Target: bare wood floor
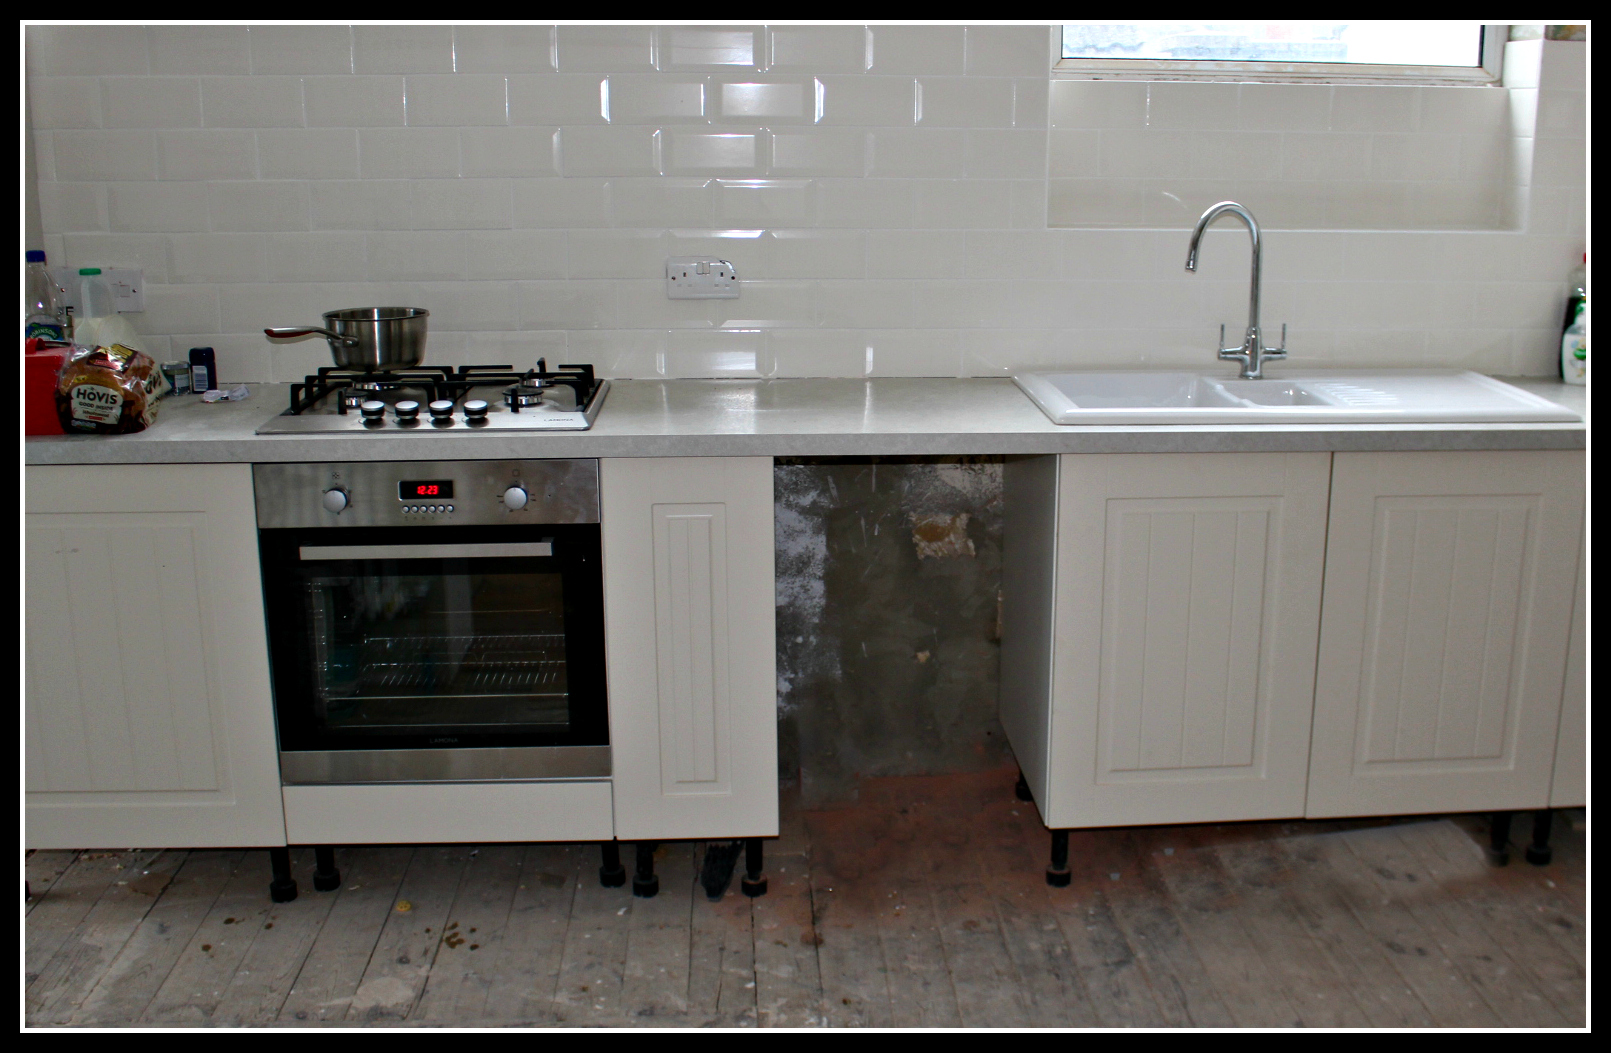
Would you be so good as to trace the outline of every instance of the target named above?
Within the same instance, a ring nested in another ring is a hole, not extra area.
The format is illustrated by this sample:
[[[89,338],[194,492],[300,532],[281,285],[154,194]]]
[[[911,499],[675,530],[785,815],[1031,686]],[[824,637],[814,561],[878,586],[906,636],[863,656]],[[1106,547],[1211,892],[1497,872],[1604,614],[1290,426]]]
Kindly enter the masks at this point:
[[[393,846],[338,850],[342,889],[313,892],[311,851],[293,853],[302,894],[292,904],[270,904],[264,850],[33,852],[26,929],[26,1015],[30,1025],[165,1026],[1064,1026],[1581,1027],[1586,1022],[1584,825],[1558,816],[1552,865],[1490,868],[1482,857],[1483,822],[1475,817],[1353,822],[1244,824],[1075,832],[1071,837],[1072,887],[1052,890],[1043,881],[1048,839],[1032,808],[1013,799],[1013,770],[974,775],[873,780],[851,809],[802,813],[786,806],[784,836],[768,845],[769,895],[750,901],[733,889],[713,904],[696,884],[703,845],[667,843],[657,861],[662,893],[648,901],[598,885],[596,845]]]

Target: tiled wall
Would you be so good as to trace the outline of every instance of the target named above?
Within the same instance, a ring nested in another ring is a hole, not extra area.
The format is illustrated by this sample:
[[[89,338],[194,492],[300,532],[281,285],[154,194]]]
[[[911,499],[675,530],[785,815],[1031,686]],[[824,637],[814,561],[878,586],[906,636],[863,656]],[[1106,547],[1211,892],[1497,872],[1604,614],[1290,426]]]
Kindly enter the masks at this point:
[[[1291,362],[1309,365],[1437,364],[1523,374],[1552,373],[1565,278],[1584,246],[1584,45],[1543,40],[1512,45],[1511,89],[1456,89],[1510,100],[1507,203],[1461,230],[1431,230],[1405,190],[1399,225],[1370,200],[1340,196],[1318,222],[1292,209],[1293,184],[1334,177],[1419,184],[1431,204],[1490,183],[1482,132],[1435,126],[1422,88],[1410,124],[1391,125],[1403,89],[1381,89],[1382,124],[1361,89],[1328,89],[1325,129],[1292,114],[1303,86],[1139,85],[1144,98],[1180,103],[1174,138],[1079,134],[1068,121],[1119,122],[1135,84],[1051,83],[1048,27],[29,26],[25,54],[45,242],[52,264],[142,266],[149,310],[134,319],[159,354],[211,343],[227,379],[290,381],[329,360],[322,340],[270,345],[261,328],[315,322],[326,309],[387,303],[429,307],[433,362],[591,361],[610,376],[1001,375],[1018,366],[1211,364],[1218,323],[1245,323],[1246,234],[1215,230],[1197,276],[1184,274],[1185,226],[1221,194],[1239,197],[1273,228],[1266,242],[1265,324],[1290,323]],[[1125,212],[1161,170],[1198,176],[1251,135],[1280,145],[1280,161],[1261,180],[1185,183],[1173,211]],[[743,281],[738,300],[667,301],[661,276],[668,254],[730,258]],[[1370,134],[1370,171],[1290,145]],[[1238,92],[1234,128],[1199,126],[1227,87]],[[1344,131],[1335,123],[1348,106],[1371,131]],[[1075,181],[1110,195],[1069,196]],[[1384,216],[1381,230],[1359,230],[1365,216]]]

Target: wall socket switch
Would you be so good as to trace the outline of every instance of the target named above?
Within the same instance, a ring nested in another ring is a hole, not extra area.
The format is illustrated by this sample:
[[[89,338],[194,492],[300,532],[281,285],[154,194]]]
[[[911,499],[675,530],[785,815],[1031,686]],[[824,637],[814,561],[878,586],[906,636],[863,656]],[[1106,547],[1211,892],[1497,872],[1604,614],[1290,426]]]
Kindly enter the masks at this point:
[[[667,297],[673,299],[737,298],[740,294],[735,269],[729,261],[708,257],[669,257],[666,264]]]
[[[143,312],[145,308],[143,275],[141,268],[102,267],[102,275],[114,291],[116,309],[119,313],[134,312]],[[77,314],[81,310],[78,268],[52,267],[47,270],[57,286],[62,305],[72,307]]]

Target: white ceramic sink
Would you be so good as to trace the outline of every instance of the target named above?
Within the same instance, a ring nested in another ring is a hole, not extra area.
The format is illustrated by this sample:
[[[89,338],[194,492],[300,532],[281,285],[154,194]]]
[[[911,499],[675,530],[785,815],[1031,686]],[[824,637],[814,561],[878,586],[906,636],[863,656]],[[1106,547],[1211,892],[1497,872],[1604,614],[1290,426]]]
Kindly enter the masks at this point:
[[[1541,397],[1470,371],[1405,370],[1366,372],[1317,372],[1257,380],[1184,372],[1073,372],[1016,374],[1013,380],[1056,424],[1357,423],[1437,423],[1576,422],[1580,416]]]

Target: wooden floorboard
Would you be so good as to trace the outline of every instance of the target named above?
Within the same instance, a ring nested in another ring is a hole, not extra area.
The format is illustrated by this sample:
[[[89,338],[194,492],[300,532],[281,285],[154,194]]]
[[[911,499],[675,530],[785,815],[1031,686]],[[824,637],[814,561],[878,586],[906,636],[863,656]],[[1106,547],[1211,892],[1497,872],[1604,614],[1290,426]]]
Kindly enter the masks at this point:
[[[1582,813],[1558,815],[1549,866],[1523,862],[1529,824],[1521,817],[1509,867],[1486,862],[1487,816],[1228,824],[1070,832],[1071,884],[1052,888],[1044,879],[1051,838],[1033,804],[1015,800],[1012,770],[867,780],[853,805],[808,813],[785,795],[780,837],[766,841],[767,896],[744,897],[738,880],[715,902],[698,883],[705,844],[673,841],[658,847],[658,896],[600,886],[597,845],[367,846],[337,849],[340,889],[313,890],[311,849],[293,850],[298,899],[271,904],[267,852],[258,850],[33,852],[26,856],[25,999],[28,1026],[695,1027],[909,1027],[1584,1028],[1587,1015],[1587,827]],[[620,846],[629,871],[635,846]]]

